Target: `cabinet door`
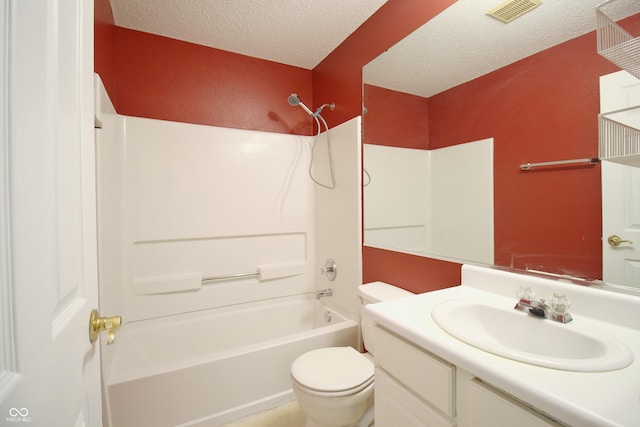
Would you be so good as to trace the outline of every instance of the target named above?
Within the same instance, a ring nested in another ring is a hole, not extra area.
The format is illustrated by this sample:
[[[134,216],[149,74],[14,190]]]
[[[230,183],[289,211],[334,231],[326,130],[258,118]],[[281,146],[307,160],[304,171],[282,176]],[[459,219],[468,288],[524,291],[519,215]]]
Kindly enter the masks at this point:
[[[522,427],[559,427],[560,425],[544,415],[526,406],[514,399],[474,378],[472,379],[467,378],[459,382],[460,390],[458,427],[511,427],[515,426]]]
[[[384,330],[379,327],[374,327],[375,363],[382,368],[406,388],[448,417],[455,417],[455,399],[454,395],[455,371],[454,366],[428,353],[395,335]]]
[[[397,382],[381,368],[376,368],[375,373],[375,423],[376,427],[451,427],[456,425],[438,413],[424,402]]]

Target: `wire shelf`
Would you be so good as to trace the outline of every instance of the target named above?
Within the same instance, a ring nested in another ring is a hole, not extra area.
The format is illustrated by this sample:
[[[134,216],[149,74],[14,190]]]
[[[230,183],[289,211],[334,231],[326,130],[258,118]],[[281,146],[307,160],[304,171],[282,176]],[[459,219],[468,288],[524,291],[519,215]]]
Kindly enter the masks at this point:
[[[597,45],[598,53],[622,69],[627,71],[635,77],[640,79],[640,37],[634,37],[619,25],[608,15],[609,11],[608,7],[616,5],[616,0],[610,0],[603,3],[596,8],[597,26]]]
[[[633,112],[640,113],[640,107],[632,107],[598,115],[599,133],[599,158],[603,160],[608,160],[620,163],[635,165],[640,164],[640,129],[627,124],[622,123],[618,118],[626,113]]]

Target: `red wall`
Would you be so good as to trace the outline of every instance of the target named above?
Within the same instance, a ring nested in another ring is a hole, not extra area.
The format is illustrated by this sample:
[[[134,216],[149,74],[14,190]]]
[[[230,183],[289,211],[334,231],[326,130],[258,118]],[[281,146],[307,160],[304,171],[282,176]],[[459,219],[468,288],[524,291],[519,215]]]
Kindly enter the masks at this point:
[[[233,128],[308,135],[313,133],[313,122],[300,107],[294,108],[287,103],[288,96],[295,91],[307,105],[313,105],[312,86],[312,71],[159,36],[114,26],[108,0],[95,0],[96,56],[95,66],[103,81],[118,113],[125,115]]]
[[[96,70],[101,76],[119,113],[129,115],[237,128],[309,135],[313,133],[313,123],[302,109],[289,106],[286,99],[291,92],[298,93],[303,101],[314,108],[325,103],[335,102],[336,110],[324,116],[331,127],[361,114],[362,98],[362,66],[374,58],[455,1],[451,0],[390,0],[339,46],[312,71],[258,59],[113,26],[113,18],[106,13],[111,11],[108,0],[94,0],[96,9]],[[98,32],[98,22],[111,23]]]
[[[454,2],[454,0],[389,0],[368,20],[351,35],[314,69],[313,87],[314,99],[318,102],[336,102],[336,110],[326,117],[330,125],[334,126],[361,114],[362,110],[362,67],[397,42],[429,20]],[[391,252],[363,248],[363,279],[365,283],[380,280],[417,292],[421,292],[460,284],[460,273],[459,266],[449,263],[426,258]]]
[[[369,111],[364,118],[364,141],[368,143],[413,148],[439,148],[494,136],[495,182],[495,264],[504,266],[533,269],[594,279],[602,277],[601,234],[601,191],[599,166],[554,167],[523,172],[519,169],[520,163],[592,157],[597,157],[597,115],[599,111],[598,76],[619,70],[596,53],[595,33],[590,33],[425,100],[412,95],[366,86],[365,103]],[[417,277],[436,276],[449,268],[449,264],[417,259],[408,255],[399,260],[396,253],[372,251],[365,247],[365,277],[371,280],[398,279],[411,284]],[[623,27],[634,33],[640,32],[640,14],[623,22]],[[428,121],[428,126],[419,120],[412,124],[403,120],[418,110]],[[380,108],[383,120],[371,117]]]
[[[331,127],[362,114],[362,67],[453,3],[456,0],[388,0],[385,4],[320,63],[313,71],[313,91],[315,100],[319,103],[336,102],[336,110],[326,118]]]
[[[558,54],[552,50],[542,54],[548,65],[528,69],[528,59],[518,63],[520,79],[504,78],[503,70],[430,99],[428,131],[431,148],[493,136],[496,140],[496,262],[509,265],[522,255],[538,255],[552,251],[565,257],[557,266],[570,265],[570,272],[587,271],[596,278],[600,275],[600,228],[600,199],[599,166],[523,173],[518,170],[519,163],[596,156],[597,75],[615,71],[614,67],[595,55],[594,35],[588,35]],[[362,102],[362,66],[451,4],[454,0],[390,0],[312,71],[244,56],[113,26],[108,0],[96,0],[96,69],[101,75],[118,111],[122,114],[238,128],[307,135],[312,133],[312,123],[302,109],[288,106],[285,98],[294,91],[309,105],[315,106],[334,101],[337,108],[325,117],[332,127],[361,114]],[[364,280],[384,280],[418,291],[459,284],[459,265],[429,259],[364,248]],[[530,114],[535,104],[557,105],[562,114]],[[502,92],[488,91],[493,80],[505,85]],[[548,130],[559,121],[568,129],[559,133]],[[592,53],[588,60],[576,55],[584,50]],[[463,124],[452,125],[454,118],[465,116]],[[548,258],[529,266],[547,265]],[[472,102],[482,95],[482,102]]]
[[[303,110],[289,105],[286,98],[294,91],[305,101],[312,103],[312,72],[308,70],[132,30],[116,27],[116,79],[115,104],[120,114],[233,128],[311,135],[312,121]]]
[[[415,293],[420,293],[459,285],[461,281],[461,268],[460,264],[411,255],[368,247],[363,247],[363,257],[366,261],[366,267],[363,272],[363,284],[375,281],[382,281],[396,285]]]
[[[550,49],[427,99],[366,85],[365,102],[369,111],[364,119],[364,139],[366,143],[412,148],[433,149],[494,137],[495,183],[495,263],[499,265],[540,270],[591,278],[601,278],[601,202],[599,166],[551,168],[521,172],[518,166],[522,163],[590,157],[597,157],[598,76],[615,71],[615,67],[595,53],[595,34],[591,33]],[[365,268],[378,268],[379,256]],[[402,275],[412,275],[405,266]],[[383,114],[374,118],[379,109]],[[420,268],[412,274],[418,275]]]
[[[430,98],[430,149],[491,137],[494,137],[495,263],[499,265],[534,269],[591,278],[602,278],[601,239],[601,191],[599,166],[559,167],[521,171],[519,165],[523,163],[594,157],[598,155],[597,116],[599,112],[599,96],[598,77],[617,70],[614,66],[597,54],[595,33],[591,33],[545,51],[468,83]]]
[[[115,89],[115,71],[114,67],[115,55],[115,29],[112,11],[109,0],[94,0],[94,70],[100,75],[103,82],[108,93],[114,93]]]
[[[370,85],[364,84],[364,104],[367,110],[362,120],[363,134],[363,142],[367,144],[390,146],[415,149],[428,149],[429,136],[428,115],[429,103],[427,98],[408,94]]]
[[[289,94],[296,91],[306,104],[315,107],[330,102],[336,102],[336,110],[324,116],[332,127],[361,114],[362,100],[362,66],[430,19],[456,0],[390,0],[377,12],[312,71],[282,65],[169,39],[115,27],[108,0],[94,0],[96,11],[96,71],[100,74],[119,113],[129,115],[238,128],[310,135],[312,131],[312,123],[302,109],[290,107],[286,101]],[[430,275],[428,270],[423,270],[412,281],[437,286],[442,280],[441,274]],[[393,281],[393,275],[398,269],[395,262],[386,264],[384,277],[402,287],[405,280]],[[434,265],[434,261],[409,257],[402,265]],[[380,275],[371,273],[364,275],[374,280]],[[365,272],[368,264],[367,250],[365,256]]]

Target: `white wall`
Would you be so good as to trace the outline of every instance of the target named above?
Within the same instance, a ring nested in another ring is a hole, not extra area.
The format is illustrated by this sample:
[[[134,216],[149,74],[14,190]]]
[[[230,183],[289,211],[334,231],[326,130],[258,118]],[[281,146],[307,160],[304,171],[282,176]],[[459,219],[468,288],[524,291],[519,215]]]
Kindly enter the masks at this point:
[[[333,288],[333,297],[327,301],[341,312],[351,314],[354,319],[359,316],[359,305],[356,296],[357,287],[362,284],[362,219],[361,164],[362,159],[361,140],[361,117],[357,117],[347,122],[333,128],[329,131],[334,167],[336,187],[332,190],[315,185],[315,205],[316,219],[315,223],[316,271],[315,280],[318,289]],[[330,183],[326,133],[323,133],[316,147],[313,168],[315,178],[325,184]],[[337,263],[337,275],[335,281],[328,281],[327,276],[317,274],[330,257]]]
[[[365,241],[367,245],[493,264],[494,253],[493,222],[493,139],[487,139],[434,150],[421,150],[365,144],[365,166],[372,180],[364,189],[365,223]]]
[[[313,201],[305,167],[308,161],[308,140],[298,136],[220,128],[129,117],[123,117],[125,162],[124,174],[125,262],[129,267],[128,279],[124,288],[124,313],[134,320],[314,290],[308,274],[313,268],[312,246],[313,216]],[[298,275],[267,280],[254,278],[217,281],[201,286],[202,278],[254,272],[259,268],[289,263],[303,266]]]
[[[404,249],[419,252],[426,252],[428,248],[428,225],[431,221],[428,203],[430,199],[429,170],[429,161],[430,151],[365,144],[364,148],[365,166],[368,173],[364,178],[367,184],[364,189],[365,235],[365,242],[370,245]]]
[[[493,138],[434,150],[431,154],[431,173],[430,177],[432,198],[431,203],[431,251],[441,256],[492,264],[494,260],[493,147]]]

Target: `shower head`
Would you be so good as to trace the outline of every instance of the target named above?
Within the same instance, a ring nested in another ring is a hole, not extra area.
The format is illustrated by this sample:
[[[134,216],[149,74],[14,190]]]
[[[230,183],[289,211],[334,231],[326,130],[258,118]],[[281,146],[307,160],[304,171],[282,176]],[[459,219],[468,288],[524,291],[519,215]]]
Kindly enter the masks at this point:
[[[292,106],[300,106],[310,115],[315,117],[315,115],[300,99],[297,94],[293,93],[288,97],[288,103]]]
[[[293,93],[288,97],[288,103],[292,106],[296,106],[301,102],[297,94]]]

